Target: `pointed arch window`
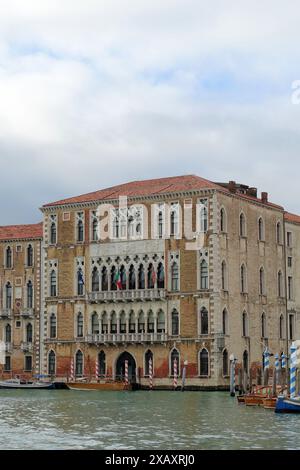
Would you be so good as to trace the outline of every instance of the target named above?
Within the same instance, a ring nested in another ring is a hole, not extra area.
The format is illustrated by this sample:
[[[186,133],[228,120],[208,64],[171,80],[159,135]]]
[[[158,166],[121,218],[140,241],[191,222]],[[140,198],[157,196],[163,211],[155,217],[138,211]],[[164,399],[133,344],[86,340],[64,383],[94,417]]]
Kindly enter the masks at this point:
[[[92,240],[94,241],[98,241],[98,220],[95,212],[93,212],[92,219]]]
[[[134,265],[131,265],[129,269],[129,289],[132,290],[136,289],[136,282],[135,269]]]
[[[173,236],[177,236],[179,233],[179,203],[171,203],[170,225],[170,235]]]
[[[241,213],[240,216],[239,223],[240,237],[246,237],[246,219],[244,213]]]
[[[139,312],[138,321],[138,333],[145,333],[145,316],[143,311],[141,311]]]
[[[135,314],[133,310],[131,310],[129,316],[129,333],[135,333],[136,331],[136,327]]]
[[[84,229],[83,216],[83,212],[79,212],[81,213],[77,213],[77,242],[83,242],[84,240]]]
[[[9,324],[7,324],[5,328],[5,342],[7,343],[11,343],[12,336],[11,335],[11,325]]]
[[[200,200],[200,232],[202,232],[206,233],[208,229],[208,210],[207,206],[208,202],[207,199],[202,199],[204,200]]]
[[[162,239],[164,234],[164,218],[163,213],[164,212],[160,211],[158,213],[158,238]]]
[[[283,297],[283,276],[281,271],[279,271],[278,274],[278,297]]]
[[[285,335],[284,334],[284,317],[281,313],[279,321],[279,337],[280,339],[284,339]]]
[[[156,280],[156,276],[154,268],[152,264],[151,262],[148,268],[148,288],[153,289],[155,285]]]
[[[120,269],[120,276],[121,286],[122,290],[126,290],[126,279],[127,279],[126,275],[126,271],[124,265],[122,265]]]
[[[49,353],[48,358],[48,373],[50,376],[54,376],[56,372],[56,356],[54,351],[52,349]]]
[[[150,361],[151,359],[152,363],[152,376],[154,375],[153,358],[153,354],[151,350],[147,350],[145,354],[145,370],[144,374],[145,376],[149,376],[150,366],[149,368]]]
[[[259,241],[264,241],[265,236],[264,233],[264,223],[262,218],[260,217],[258,221],[258,237]]]
[[[226,377],[229,375],[229,358],[227,349],[226,348],[223,352],[222,356],[223,362],[223,376]]]
[[[226,231],[227,224],[226,223],[226,213],[224,208],[221,208],[220,213],[220,231],[223,233],[227,232]]]
[[[111,276],[111,290],[115,291],[116,289],[117,291],[117,283],[116,268],[114,265],[111,269],[110,278]]]
[[[102,270],[101,283],[101,290],[103,291],[107,291],[108,289],[108,277],[107,268],[105,267],[104,266]]]
[[[5,304],[7,309],[11,309],[12,307],[12,287],[10,282],[7,282],[5,290]]]
[[[80,311],[77,315],[77,336],[78,338],[82,338],[83,336],[83,315]]]
[[[279,222],[277,222],[276,229],[276,238],[277,244],[282,244],[282,230],[281,223]]]
[[[206,308],[204,306],[201,310],[200,315],[200,334],[203,335],[208,335],[209,329],[209,325],[208,312]]]
[[[248,320],[248,316],[246,312],[244,311],[242,315],[242,336],[244,337],[248,337],[249,335]]]
[[[264,269],[265,268],[261,267],[259,273],[259,292],[261,296],[265,295],[265,276]]]
[[[33,248],[31,244],[29,244],[27,248],[27,265],[28,267],[32,267],[33,265]]]
[[[83,375],[83,354],[79,349],[76,353],[75,360],[75,373],[77,377]]]
[[[261,337],[263,338],[267,338],[267,330],[266,326],[267,328],[266,321],[266,315],[264,312],[261,317]]]
[[[92,292],[98,292],[100,287],[100,281],[99,272],[97,268],[98,267],[94,267],[92,273]]]
[[[226,309],[227,308],[225,308],[222,313],[222,333],[225,335],[229,334],[228,333],[228,313]]]
[[[92,330],[92,334],[99,334],[100,330],[99,329],[99,318],[97,313],[95,311],[92,315],[91,322]]]
[[[209,354],[207,350],[205,348],[201,350],[199,354],[199,370],[199,375],[202,377],[208,377],[209,375]]]
[[[157,271],[157,287],[160,289],[164,289],[165,285],[165,280],[164,267],[162,263],[159,263]]]
[[[200,289],[208,289],[208,266],[207,262],[203,259],[200,264]]]
[[[127,331],[126,330],[127,327],[126,322],[126,315],[124,311],[123,310],[120,314],[119,322],[120,324],[120,333],[122,334],[126,334]]]
[[[228,291],[228,284],[227,269],[227,265],[225,261],[223,261],[221,267],[221,278],[222,290]]]
[[[33,286],[31,281],[28,281],[27,286],[27,308],[32,309],[33,307]]]
[[[163,311],[161,310],[159,310],[157,318],[157,332],[160,333],[164,333],[165,331],[166,326],[165,323],[165,315]]]
[[[148,333],[154,333],[154,315],[151,309],[148,313],[148,317],[147,330]]]
[[[12,250],[10,246],[8,248],[7,246],[6,253],[5,264],[6,268],[10,269],[11,267],[12,269]]]
[[[106,356],[103,350],[98,354],[99,372],[100,377],[105,377],[106,375]]]
[[[116,334],[117,332],[117,316],[115,311],[114,310],[111,314],[111,329],[110,333],[112,334]]]
[[[178,336],[179,334],[179,314],[177,310],[175,309],[173,309],[171,316],[172,334],[174,336]]]
[[[57,276],[55,270],[52,270],[51,274],[50,275],[50,295],[51,297],[55,297],[57,294]]]
[[[26,342],[31,343],[33,342],[33,328],[31,323],[29,323],[28,325],[27,323],[26,330]]]
[[[174,370],[175,360],[177,364],[177,376],[181,375],[180,374],[180,355],[178,350],[174,348],[171,352],[170,357],[170,370],[171,376],[174,376]]]
[[[102,315],[102,334],[107,334],[108,332],[108,320],[107,313],[104,311]]]
[[[50,317],[50,338],[56,338],[57,334],[57,322],[55,313],[52,313]]]
[[[243,264],[240,269],[240,279],[241,289],[241,293],[246,293],[247,291],[247,279],[246,266]]]
[[[171,267],[171,290],[174,291],[178,291],[179,289],[179,273],[178,264],[175,262],[174,261]]]
[[[54,221],[51,223],[50,230],[50,242],[52,245],[56,244],[57,240],[57,233],[56,224]]]
[[[80,267],[77,272],[77,294],[78,296],[82,296],[84,293],[84,281],[82,269]]]
[[[145,277],[144,266],[142,265],[140,265],[138,275],[138,289],[145,289]]]

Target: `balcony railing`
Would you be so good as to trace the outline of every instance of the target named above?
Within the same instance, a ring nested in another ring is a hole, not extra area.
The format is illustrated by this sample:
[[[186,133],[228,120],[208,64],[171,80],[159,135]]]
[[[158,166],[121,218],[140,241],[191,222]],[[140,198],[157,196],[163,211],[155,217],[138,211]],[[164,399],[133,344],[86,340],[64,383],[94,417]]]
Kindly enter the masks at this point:
[[[105,344],[112,343],[110,344],[121,343],[161,343],[167,340],[167,334],[165,333],[120,333],[118,334],[91,334],[86,336],[86,342],[92,344]]]
[[[95,303],[118,302],[144,301],[159,300],[164,300],[166,297],[166,289],[158,289],[153,289],[126,290],[111,291],[93,292],[87,293],[87,298],[89,302]]]
[[[0,317],[5,318],[11,318],[12,314],[12,309],[8,308],[3,308],[5,309],[0,310]]]
[[[31,342],[21,342],[21,350],[24,352],[32,352],[33,350],[33,343]]]
[[[5,345],[5,352],[11,353],[13,349],[13,346],[11,342],[6,342]]]
[[[21,316],[25,318],[32,318],[34,315],[34,309],[32,308],[23,308],[20,313],[21,313]]]

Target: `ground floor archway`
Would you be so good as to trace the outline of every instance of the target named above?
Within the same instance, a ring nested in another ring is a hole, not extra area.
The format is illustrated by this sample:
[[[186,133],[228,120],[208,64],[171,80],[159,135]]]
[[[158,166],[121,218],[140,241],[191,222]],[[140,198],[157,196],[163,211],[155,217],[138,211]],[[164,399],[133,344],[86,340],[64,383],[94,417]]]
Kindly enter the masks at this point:
[[[133,356],[129,353],[125,351],[121,354],[117,360],[116,365],[116,367],[115,376],[117,380],[124,380],[125,378],[125,361],[128,361],[128,377],[130,382],[136,382],[136,362]]]

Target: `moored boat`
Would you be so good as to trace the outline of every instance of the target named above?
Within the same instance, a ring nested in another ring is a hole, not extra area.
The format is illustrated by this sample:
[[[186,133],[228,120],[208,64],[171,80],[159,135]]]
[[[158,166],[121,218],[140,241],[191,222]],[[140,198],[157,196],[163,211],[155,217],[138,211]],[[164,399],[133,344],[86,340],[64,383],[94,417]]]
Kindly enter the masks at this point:
[[[0,381],[0,389],[52,389],[55,387],[53,382],[48,382],[30,381],[18,379],[8,379],[10,380]]]
[[[278,398],[274,397],[263,398],[263,402],[262,404],[265,409],[275,409],[276,407],[277,399]]]
[[[291,398],[282,396],[281,396],[279,397],[278,397],[276,406],[275,411],[277,413],[300,413],[300,397]]]
[[[263,403],[264,398],[266,398],[266,396],[257,394],[248,394],[250,395],[245,395],[245,398],[244,398],[246,406],[255,406],[262,405]]]
[[[127,390],[131,391],[132,390],[132,386],[131,384],[127,384],[123,382],[108,382],[100,383],[74,382],[68,382],[70,383],[66,383],[67,387],[71,390],[86,391],[122,391]]]
[[[244,395],[240,395],[236,397],[238,398],[237,399],[238,403],[243,403],[244,405],[245,401],[245,397]]]

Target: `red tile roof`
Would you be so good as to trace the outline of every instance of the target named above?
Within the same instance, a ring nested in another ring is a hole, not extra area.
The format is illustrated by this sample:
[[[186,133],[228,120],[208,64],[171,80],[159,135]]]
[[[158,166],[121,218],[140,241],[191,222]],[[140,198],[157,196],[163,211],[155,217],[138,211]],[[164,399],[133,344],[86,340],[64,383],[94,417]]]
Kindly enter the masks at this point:
[[[0,226],[0,240],[8,240],[29,239],[38,239],[42,238],[43,234],[43,223],[39,223],[37,224],[20,225],[4,226]]]
[[[197,176],[193,175],[183,175],[185,176],[180,176],[164,178],[136,181],[126,183],[79,196],[66,199],[43,205],[43,207],[90,202],[117,199],[121,196],[133,197],[138,196],[149,196],[164,193],[176,192],[181,191],[202,189],[221,188],[217,184]]]
[[[288,222],[295,223],[299,223],[300,225],[300,216],[298,215],[286,212],[285,215],[285,220]]]
[[[136,181],[126,183],[86,194],[57,201],[43,205],[43,208],[72,204],[93,202],[117,199],[121,196],[133,197],[154,195],[193,190],[210,189],[216,189],[231,194],[228,188],[195,175],[185,175],[179,176],[155,179]],[[261,199],[248,195],[235,192],[236,196],[255,202],[262,203]],[[283,208],[268,201],[265,205],[283,210]]]

